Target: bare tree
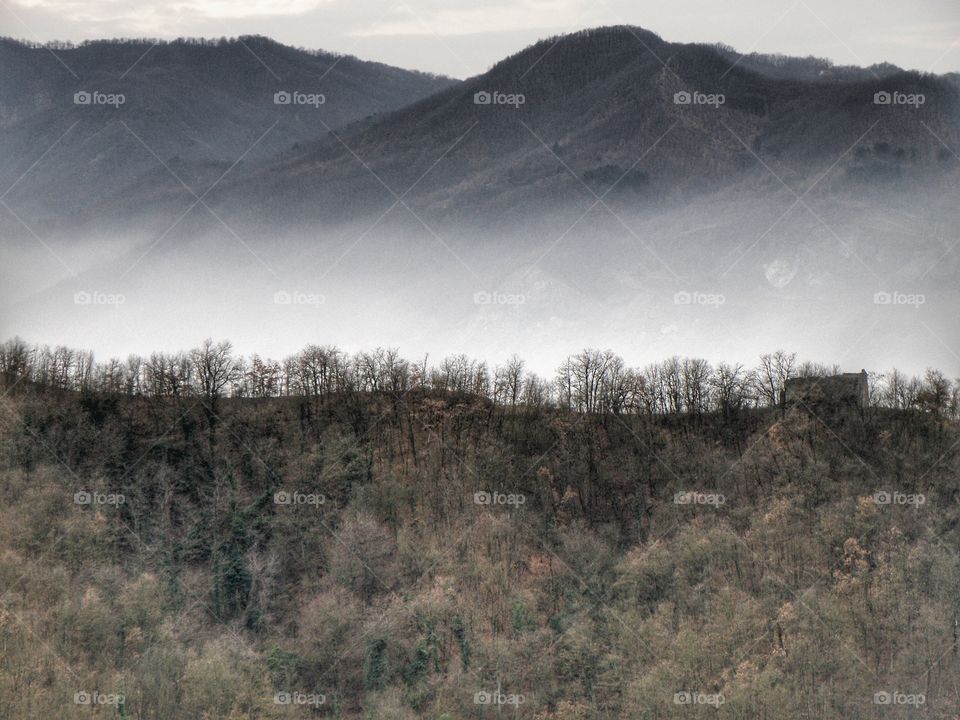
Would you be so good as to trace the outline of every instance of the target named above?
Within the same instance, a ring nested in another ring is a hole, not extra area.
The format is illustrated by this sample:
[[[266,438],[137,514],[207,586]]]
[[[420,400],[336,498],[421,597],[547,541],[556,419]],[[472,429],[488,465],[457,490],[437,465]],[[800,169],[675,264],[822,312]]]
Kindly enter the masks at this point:
[[[197,348],[191,350],[189,358],[193,373],[193,377],[197,392],[203,402],[211,432],[216,422],[219,401],[227,387],[236,379],[238,366],[232,355],[232,344],[228,341],[213,342],[209,337]]]
[[[710,381],[717,406],[724,416],[729,416],[741,408],[746,401],[749,391],[749,376],[741,364],[730,365],[725,363],[719,363]]]
[[[767,353],[760,356],[760,365],[755,374],[755,379],[760,396],[766,400],[766,404],[770,406],[779,405],[780,395],[787,379],[794,376],[794,369],[796,361],[796,353],[789,353],[779,350],[772,354]]]

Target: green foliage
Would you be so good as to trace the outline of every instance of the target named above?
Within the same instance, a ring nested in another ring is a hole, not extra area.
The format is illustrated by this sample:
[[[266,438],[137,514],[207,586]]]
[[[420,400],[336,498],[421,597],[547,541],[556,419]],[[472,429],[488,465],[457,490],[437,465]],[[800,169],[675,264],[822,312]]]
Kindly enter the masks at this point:
[[[213,577],[213,596],[214,606],[218,615],[224,618],[233,618],[245,609],[250,598],[252,578],[246,566],[245,554],[248,542],[246,529],[240,514],[234,513],[231,518],[229,536],[214,550],[212,563]]]
[[[517,601],[513,603],[512,612],[512,629],[515,634],[519,634],[537,629],[538,625],[535,618],[523,602]]]
[[[367,653],[364,679],[365,689],[370,690],[379,690],[386,686],[388,671],[388,660],[387,656],[388,642],[385,638],[375,638],[367,643]]]
[[[299,665],[299,659],[296,653],[284,650],[277,646],[273,646],[266,654],[265,660],[271,676],[271,682],[274,689],[280,690],[290,687]]]
[[[101,405],[88,399],[22,394],[11,401],[25,423],[4,425],[0,440],[0,588],[0,706],[9,717],[80,717],[68,700],[78,689],[123,690],[125,701],[110,713],[145,720],[199,717],[245,720],[313,715],[345,718],[481,718],[494,708],[473,702],[477,693],[523,694],[525,702],[503,711],[534,720],[681,718],[706,710],[720,718],[863,720],[874,716],[873,694],[885,690],[924,692],[931,717],[957,715],[954,623],[959,611],[960,431],[952,421],[903,409],[872,413],[854,424],[762,409],[730,416],[705,412],[700,419],[582,416],[554,408],[493,408],[466,398],[424,393],[395,406],[386,396],[357,396],[306,419],[298,401],[224,398],[214,442],[176,422],[186,408],[174,403]],[[73,504],[80,489],[106,491],[121,481],[127,500],[122,506]],[[274,704],[274,692],[322,693],[328,701],[315,709]],[[675,692],[723,693],[717,709],[674,704]],[[877,491],[925,495],[922,505],[877,504]],[[275,504],[278,490],[325,496],[323,504]],[[685,490],[721,493],[720,505],[675,502]],[[477,491],[525,497],[522,504],[477,503]],[[48,445],[62,453],[68,468],[50,459]]]

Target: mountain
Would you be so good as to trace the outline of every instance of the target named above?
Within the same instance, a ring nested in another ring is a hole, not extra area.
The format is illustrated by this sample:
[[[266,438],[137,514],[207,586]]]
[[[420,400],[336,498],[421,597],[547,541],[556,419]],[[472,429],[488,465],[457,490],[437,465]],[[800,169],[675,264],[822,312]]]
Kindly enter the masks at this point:
[[[329,224],[382,212],[399,196],[422,211],[457,221],[528,216],[538,208],[564,206],[590,192],[633,206],[736,187],[742,182],[801,187],[829,167],[848,181],[917,181],[956,167],[952,148],[960,144],[960,93],[955,78],[909,73],[889,64],[867,68],[835,67],[823,60],[752,55],[741,58],[725,47],[671,43],[638,27],[607,27],[546,39],[496,64],[489,72],[460,83],[324,54],[308,54],[258,37],[211,45],[181,42],[162,45],[100,43],[58,52],[6,43],[2,52],[19,59],[4,81],[18,90],[5,93],[2,111],[10,182],[74,121],[78,123],[49,157],[13,193],[40,214],[69,209],[80,214],[70,220],[120,225],[154,214],[158,230],[194,199],[180,180],[199,196],[220,179],[205,201],[236,217],[270,226]],[[119,108],[72,105],[76,88],[126,93],[127,102]],[[324,92],[323,105],[273,105],[277,89]],[[80,83],[57,61],[59,56],[88,82]],[[890,105],[874,101],[885,94],[895,99]],[[193,220],[217,222],[207,215]]]
[[[112,338],[102,351],[193,342],[197,336],[229,334],[245,347],[283,347],[294,337],[361,348],[384,343],[415,356],[465,352],[497,360],[519,352],[548,368],[573,347],[620,345],[632,358],[678,353],[745,362],[766,348],[789,345],[807,356],[826,352],[856,368],[869,367],[872,357],[916,371],[932,364],[955,371],[960,330],[955,321],[960,254],[956,245],[960,95],[956,77],[912,74],[891,66],[843,69],[819,61],[747,56],[741,62],[722,47],[671,43],[639,28],[614,26],[548,39],[505,59],[480,76],[449,85],[394,111],[356,119],[297,147],[284,143],[251,154],[225,174],[244,148],[208,167],[171,143],[156,154],[202,197],[205,207],[115,120],[103,120],[102,131],[124,137],[124,153],[150,169],[122,184],[111,179],[112,193],[77,179],[78,169],[56,149],[5,199],[17,212],[31,193],[51,221],[7,242],[8,269],[0,268],[0,324],[36,340],[35,327],[45,327],[44,342],[84,344],[87,337]],[[96,292],[127,299],[117,311],[74,303],[75,295]],[[270,76],[241,45],[250,76]],[[75,221],[49,193],[83,208]],[[921,300],[904,306],[876,302],[877,295]],[[245,144],[276,120],[273,106]],[[307,305],[277,303],[276,297],[315,298]],[[155,134],[127,122],[151,146]]]
[[[75,47],[33,46],[6,39],[0,41],[0,183],[5,191],[27,172],[4,200],[27,221],[52,217],[86,219],[91,208],[138,198],[140,203],[158,183],[172,178],[165,164],[198,194],[236,162],[250,163],[322,137],[330,129],[411,103],[453,84],[453,80],[342,56],[288,47],[262,37],[243,37],[231,40],[155,42],[145,41],[97,41]]]
[[[488,72],[369,123],[358,123],[341,134],[232,176],[215,190],[219,202],[252,218],[265,212],[314,221],[353,216],[387,206],[394,201],[386,186],[398,195],[417,183],[405,201],[429,211],[460,216],[528,214],[539,205],[560,206],[584,195],[584,184],[600,195],[616,183],[616,193],[632,205],[675,195],[734,187],[742,180],[763,179],[780,188],[767,169],[794,186],[836,164],[837,171],[851,181],[925,178],[956,166],[950,149],[960,142],[960,94],[953,79],[906,72],[889,65],[866,69],[833,68],[828,75],[819,62],[749,58],[740,64],[720,47],[669,43],[639,28],[613,26],[542,41],[497,64]],[[476,104],[486,93],[499,93],[491,104]],[[877,104],[883,93],[893,94],[894,104]]]

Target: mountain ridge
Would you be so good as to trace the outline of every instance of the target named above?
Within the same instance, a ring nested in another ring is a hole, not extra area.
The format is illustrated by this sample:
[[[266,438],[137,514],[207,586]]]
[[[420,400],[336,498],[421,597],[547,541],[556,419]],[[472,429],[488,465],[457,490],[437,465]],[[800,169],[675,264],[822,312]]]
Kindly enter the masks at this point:
[[[30,168],[9,199],[11,206],[40,219],[53,208],[68,215],[125,193],[128,187],[162,170],[161,164],[188,163],[187,175],[198,174],[192,189],[198,194],[235,162],[267,158],[359,118],[394,108],[455,82],[449,79],[321,52],[300,51],[263,38],[249,37],[228,41],[206,42],[180,41],[164,43],[100,41],[69,48],[32,47],[9,40],[0,40],[0,61],[5,69],[0,83],[1,177],[8,187]],[[287,104],[277,104],[286,94]]]
[[[210,206],[263,227],[340,222],[383,212],[400,197],[420,211],[450,218],[510,217],[595,196],[635,206],[746,183],[803,188],[828,167],[856,191],[861,183],[934,181],[957,167],[949,148],[960,141],[960,88],[952,76],[923,75],[885,64],[866,68],[837,67],[824,60],[736,54],[725,46],[671,43],[642,28],[613,25],[545,39],[499,61],[487,72],[460,82],[423,76],[440,87],[417,96],[385,98],[376,114],[358,111],[323,124],[322,132],[278,135],[272,128],[278,117],[303,125],[312,121],[308,110],[296,109],[290,117],[277,114],[278,106],[259,107],[258,128],[247,128],[228,153],[208,153],[195,136],[186,148],[158,147],[146,133],[139,144],[129,136],[135,127],[116,111],[101,109],[102,131],[134,149],[148,169],[86,203],[80,221],[119,226],[156,215],[159,229],[203,192]],[[274,82],[252,50],[302,57],[305,53],[261,37],[215,43],[178,41],[153,47],[144,41],[135,46],[144,66],[153,55],[184,47],[211,54],[228,45],[259,78],[261,98]],[[876,94],[892,92],[925,99],[921,106],[875,105]],[[311,51],[329,74],[352,58]],[[515,106],[497,104],[501,96],[515,99]],[[317,109],[330,112],[332,100]],[[491,94],[489,105],[477,100]]]

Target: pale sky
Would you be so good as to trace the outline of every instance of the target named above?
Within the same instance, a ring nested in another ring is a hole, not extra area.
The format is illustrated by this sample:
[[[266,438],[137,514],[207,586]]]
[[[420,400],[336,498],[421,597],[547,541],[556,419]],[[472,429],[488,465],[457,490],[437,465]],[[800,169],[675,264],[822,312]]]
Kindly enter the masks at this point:
[[[494,0],[156,0],[0,0],[0,35],[36,41],[129,37],[212,37],[263,34],[286,44],[351,54],[361,58],[463,78],[483,72],[496,61],[545,37],[599,25],[632,24],[656,32],[666,40],[684,42],[725,42],[741,52],[779,52],[790,55],[826,57],[839,64],[867,65],[886,60],[909,69],[941,73],[960,70],[960,2],[954,0],[699,0]]]

